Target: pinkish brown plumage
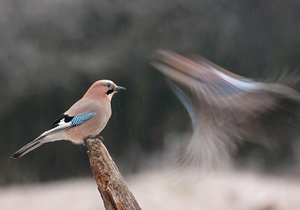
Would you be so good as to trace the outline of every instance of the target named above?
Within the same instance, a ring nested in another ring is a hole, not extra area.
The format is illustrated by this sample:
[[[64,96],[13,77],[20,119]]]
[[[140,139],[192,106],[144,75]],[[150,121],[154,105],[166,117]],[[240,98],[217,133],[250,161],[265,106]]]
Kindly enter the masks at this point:
[[[265,131],[263,126],[259,122],[260,118],[265,114],[283,105],[286,101],[300,104],[300,94],[296,91],[287,86],[281,84],[260,82],[232,73],[200,56],[193,56],[188,58],[167,50],[159,50],[154,55],[152,64],[172,81],[172,89],[177,96],[187,109],[191,118],[194,130],[184,156],[184,163],[209,167],[216,165],[222,165],[225,160],[229,158],[229,151],[235,148],[237,140],[245,139],[263,144],[268,146],[269,142],[265,137]]]
[[[69,140],[76,144],[83,144],[86,137],[91,135],[94,136],[99,134],[103,130],[107,123],[111,115],[111,100],[114,93],[121,91],[126,90],[124,87],[118,86],[110,80],[99,80],[92,85],[81,99],[79,100],[73,105],[65,113],[61,115],[53,122],[48,131],[46,131],[34,140],[21,148],[10,157],[17,158],[21,157],[31,151],[35,149],[43,144],[48,142],[52,142],[62,140]]]

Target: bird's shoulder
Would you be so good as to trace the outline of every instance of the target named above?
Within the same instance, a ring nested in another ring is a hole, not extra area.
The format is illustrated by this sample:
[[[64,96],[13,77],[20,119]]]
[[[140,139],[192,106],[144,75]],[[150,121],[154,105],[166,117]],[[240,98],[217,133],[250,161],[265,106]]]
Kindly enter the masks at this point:
[[[100,111],[101,112],[106,110],[104,109],[110,109],[110,103],[105,103],[100,101],[87,99],[82,98],[73,105],[64,113],[58,116],[55,121],[51,124],[49,130],[58,126],[62,123],[70,123],[70,125],[77,125],[79,121],[80,122],[82,123],[82,122],[91,118],[98,112]]]
[[[109,108],[110,108],[110,104],[109,102],[96,100],[86,99],[82,98],[69,108],[64,114],[66,114],[70,116],[74,116],[83,114],[87,112],[98,112],[104,109]]]
[[[86,112],[86,113],[74,116],[70,116],[66,114],[63,114],[59,115],[57,119],[51,124],[49,129],[51,130],[52,129],[61,126],[65,127],[66,126],[73,127],[71,126],[76,126],[81,124],[85,121],[89,120],[90,119],[96,115],[96,113],[94,112]]]

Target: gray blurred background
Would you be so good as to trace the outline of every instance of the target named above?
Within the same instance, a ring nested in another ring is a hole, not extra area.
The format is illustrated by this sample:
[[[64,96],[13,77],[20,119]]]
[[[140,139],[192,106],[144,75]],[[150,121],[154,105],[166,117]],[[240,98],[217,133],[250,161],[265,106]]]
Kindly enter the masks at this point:
[[[0,5],[0,147],[0,185],[61,179],[73,177],[91,176],[85,146],[75,146],[68,142],[60,142],[47,144],[18,160],[8,159],[12,153],[47,129],[54,119],[80,98],[94,81],[101,79],[109,79],[127,88],[126,92],[115,96],[112,101],[113,115],[102,134],[105,144],[123,173],[137,173],[146,161],[167,150],[168,142],[164,141],[165,136],[175,131],[179,133],[189,132],[191,127],[187,112],[169,89],[164,77],[149,64],[149,58],[155,50],[163,48],[184,54],[195,53],[203,55],[219,65],[241,75],[253,78],[266,79],[285,71],[295,76],[299,76],[300,54],[300,1],[295,0],[279,1],[198,0],[122,1],[63,0],[35,0],[19,1],[1,0]],[[282,123],[273,136],[281,144],[272,150],[268,150],[253,144],[244,143],[233,157],[237,166],[242,167],[255,163],[268,172],[292,171],[299,174],[300,163],[298,131],[299,124],[292,123],[288,124]],[[296,84],[292,86],[298,90],[300,86]],[[271,118],[271,122],[277,122],[277,118]],[[297,117],[291,114],[286,119]],[[292,103],[292,109],[298,109]]]

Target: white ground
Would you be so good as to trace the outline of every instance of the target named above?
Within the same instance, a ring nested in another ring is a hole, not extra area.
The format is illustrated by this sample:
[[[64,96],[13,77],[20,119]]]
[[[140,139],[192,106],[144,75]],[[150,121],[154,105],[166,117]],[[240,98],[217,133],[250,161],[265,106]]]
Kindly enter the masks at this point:
[[[222,172],[209,174],[196,182],[192,181],[184,181],[170,176],[171,173],[163,170],[150,171],[126,178],[130,189],[135,196],[142,209],[147,210],[196,210],[200,209],[207,210],[300,210],[300,179],[297,180],[280,177],[265,176],[249,172]],[[72,210],[94,210],[104,209],[99,193],[93,179],[73,180],[43,184],[4,187],[0,188],[0,209],[3,210]]]

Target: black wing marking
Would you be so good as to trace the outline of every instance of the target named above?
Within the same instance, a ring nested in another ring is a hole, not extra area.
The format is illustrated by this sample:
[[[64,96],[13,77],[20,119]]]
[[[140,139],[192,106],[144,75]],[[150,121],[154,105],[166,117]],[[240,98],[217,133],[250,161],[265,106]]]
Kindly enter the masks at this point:
[[[61,121],[62,120],[64,119],[64,123],[65,121],[66,123],[71,121],[74,117],[73,116],[69,116],[64,114],[60,114],[62,115],[59,115],[55,121],[51,124],[49,129],[51,129],[57,127]]]

